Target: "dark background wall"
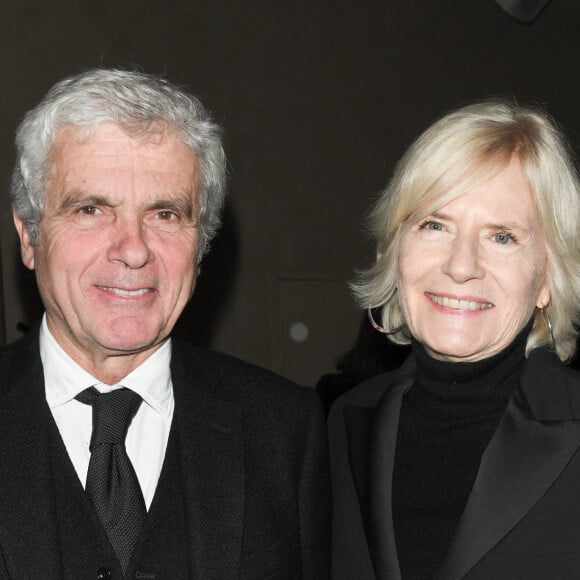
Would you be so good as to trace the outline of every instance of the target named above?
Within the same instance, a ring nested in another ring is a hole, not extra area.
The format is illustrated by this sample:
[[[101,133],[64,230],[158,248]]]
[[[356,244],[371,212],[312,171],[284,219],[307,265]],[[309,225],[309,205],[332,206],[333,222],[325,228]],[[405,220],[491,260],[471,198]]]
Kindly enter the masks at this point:
[[[223,230],[203,268],[199,289],[176,332],[200,344],[229,352],[309,383],[333,367],[333,359],[350,345],[361,317],[351,304],[345,284],[356,267],[365,266],[374,253],[363,232],[363,215],[374,195],[384,186],[393,166],[410,141],[441,113],[477,98],[498,95],[544,105],[563,125],[576,148],[580,143],[580,88],[577,76],[580,39],[578,32],[580,5],[576,0],[553,0],[531,25],[521,24],[502,11],[493,0],[357,0],[301,0],[282,2],[271,0],[141,0],[61,1],[3,0],[0,30],[0,60],[3,77],[0,99],[0,178],[7,187],[14,157],[12,140],[16,123],[56,80],[93,66],[139,67],[185,85],[208,105],[224,128],[229,164],[231,197]],[[31,276],[20,266],[6,198],[0,204],[6,340],[11,341],[38,318],[40,311]]]

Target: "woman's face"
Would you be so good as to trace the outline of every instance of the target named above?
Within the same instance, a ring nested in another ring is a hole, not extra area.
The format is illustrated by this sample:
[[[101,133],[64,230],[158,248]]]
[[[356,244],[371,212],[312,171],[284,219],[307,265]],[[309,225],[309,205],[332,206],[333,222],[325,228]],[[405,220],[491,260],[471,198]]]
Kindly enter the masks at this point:
[[[550,294],[545,274],[546,256],[543,234],[534,206],[530,190],[517,157],[513,157],[509,165],[494,178],[479,185],[420,221],[410,223],[403,229],[398,260],[399,278],[398,288],[401,304],[409,330],[434,358],[459,362],[475,361],[492,356],[507,346],[530,319],[536,307],[541,308],[549,304]]]

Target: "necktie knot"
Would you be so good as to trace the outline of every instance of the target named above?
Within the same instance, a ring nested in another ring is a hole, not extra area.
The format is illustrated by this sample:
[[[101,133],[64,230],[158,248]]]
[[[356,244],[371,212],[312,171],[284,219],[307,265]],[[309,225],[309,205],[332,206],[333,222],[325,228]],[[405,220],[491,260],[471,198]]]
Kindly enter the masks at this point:
[[[82,403],[92,405],[93,427],[90,448],[91,453],[98,445],[115,445],[124,444],[128,429],[143,399],[137,393],[125,388],[115,390],[108,393],[99,393],[94,387],[90,387],[75,397]]]

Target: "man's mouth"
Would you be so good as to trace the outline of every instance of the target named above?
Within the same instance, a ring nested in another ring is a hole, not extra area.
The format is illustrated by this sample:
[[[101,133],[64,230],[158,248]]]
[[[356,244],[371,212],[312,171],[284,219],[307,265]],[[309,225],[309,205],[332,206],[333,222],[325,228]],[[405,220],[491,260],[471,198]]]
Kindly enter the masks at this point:
[[[469,300],[457,299],[427,293],[427,296],[437,305],[454,309],[470,311],[481,310],[492,308],[493,304],[486,302],[482,302]]]
[[[132,290],[125,289],[113,287],[97,286],[102,290],[106,291],[111,292],[119,296],[126,297],[131,297],[140,296],[150,292],[151,288],[143,288]]]

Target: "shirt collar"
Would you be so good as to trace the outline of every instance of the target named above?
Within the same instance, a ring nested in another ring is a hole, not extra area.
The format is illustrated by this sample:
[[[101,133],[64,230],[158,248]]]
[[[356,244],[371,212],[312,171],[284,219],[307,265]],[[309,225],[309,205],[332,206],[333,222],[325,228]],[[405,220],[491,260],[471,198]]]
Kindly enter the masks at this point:
[[[140,395],[147,404],[164,417],[170,417],[173,410],[173,395],[170,369],[171,349],[171,340],[167,341],[141,364],[116,385],[105,385],[101,383],[71,358],[58,343],[50,332],[44,315],[41,326],[39,339],[40,353],[44,372],[46,399],[50,408],[61,406],[71,401],[82,391],[91,386],[95,386],[99,391],[112,390],[116,388],[127,387]]]

